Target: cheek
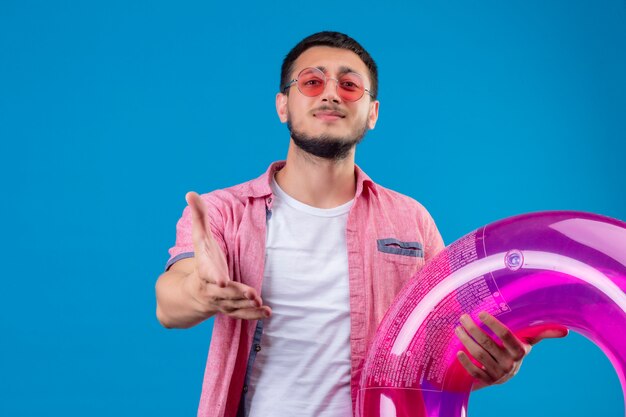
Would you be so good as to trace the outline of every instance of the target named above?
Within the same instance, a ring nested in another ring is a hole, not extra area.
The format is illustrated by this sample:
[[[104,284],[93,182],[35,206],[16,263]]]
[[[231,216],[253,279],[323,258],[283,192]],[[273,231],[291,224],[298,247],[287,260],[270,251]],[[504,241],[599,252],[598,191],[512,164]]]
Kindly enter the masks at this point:
[[[293,124],[299,122],[304,118],[302,117],[303,111],[302,106],[296,101],[289,101],[286,108],[286,115],[288,120]]]
[[[367,111],[357,114],[359,115],[355,118],[358,126],[362,126],[365,125],[366,127],[370,127],[370,122],[369,113]]]
[[[289,105],[286,110],[286,121],[290,123],[296,128],[298,124],[299,126],[299,120],[297,116],[298,112],[293,110]]]

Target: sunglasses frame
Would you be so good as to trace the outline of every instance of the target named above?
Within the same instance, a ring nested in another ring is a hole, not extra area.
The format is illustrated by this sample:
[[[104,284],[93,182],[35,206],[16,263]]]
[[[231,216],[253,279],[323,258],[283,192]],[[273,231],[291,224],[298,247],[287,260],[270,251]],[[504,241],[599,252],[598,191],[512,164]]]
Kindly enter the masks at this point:
[[[326,76],[323,71],[318,68],[314,67],[308,67],[303,69],[298,73],[298,77],[289,81],[282,90],[285,95],[289,88],[295,84],[301,94],[307,97],[317,97],[323,93],[329,80],[333,80],[336,81],[336,91],[339,96],[345,101],[351,102],[355,102],[359,100],[363,97],[365,92],[373,98],[374,98],[373,94],[371,93],[369,89],[363,87],[361,94],[357,99],[351,100],[346,99],[340,92],[339,79]],[[298,82],[303,72],[308,70],[313,70],[320,73],[324,82],[324,84],[319,94],[313,95],[309,95],[304,93],[300,88]],[[363,77],[359,74],[355,72],[349,72],[345,74],[353,74],[363,80]]]

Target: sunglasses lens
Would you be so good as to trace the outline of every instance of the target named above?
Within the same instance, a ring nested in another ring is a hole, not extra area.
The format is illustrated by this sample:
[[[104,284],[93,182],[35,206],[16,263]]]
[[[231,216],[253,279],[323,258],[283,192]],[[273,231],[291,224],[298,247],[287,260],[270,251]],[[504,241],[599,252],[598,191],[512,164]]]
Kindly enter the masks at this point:
[[[323,92],[325,85],[325,78],[323,73],[319,70],[315,68],[307,68],[301,72],[298,76],[298,88],[302,94],[311,97],[317,96]]]
[[[306,68],[298,74],[297,81],[297,85],[300,92],[305,96],[314,97],[322,94],[326,85],[326,78],[323,72],[317,68]],[[364,95],[364,88],[363,81],[360,75],[355,73],[350,72],[342,75],[337,82],[337,93],[344,101],[357,101]]]
[[[354,73],[348,73],[341,76],[338,81],[337,88],[338,93],[344,100],[349,101],[354,101],[358,100],[363,96],[364,90],[364,86],[361,78],[358,74]]]

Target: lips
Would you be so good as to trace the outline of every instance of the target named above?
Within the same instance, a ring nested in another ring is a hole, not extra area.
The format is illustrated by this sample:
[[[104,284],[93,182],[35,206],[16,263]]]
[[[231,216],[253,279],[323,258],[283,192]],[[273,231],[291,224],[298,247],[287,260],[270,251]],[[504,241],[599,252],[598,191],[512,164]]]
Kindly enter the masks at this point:
[[[332,111],[324,110],[322,111],[318,111],[313,114],[313,116],[319,119],[324,120],[336,120],[341,119],[346,117],[343,113],[336,111]]]

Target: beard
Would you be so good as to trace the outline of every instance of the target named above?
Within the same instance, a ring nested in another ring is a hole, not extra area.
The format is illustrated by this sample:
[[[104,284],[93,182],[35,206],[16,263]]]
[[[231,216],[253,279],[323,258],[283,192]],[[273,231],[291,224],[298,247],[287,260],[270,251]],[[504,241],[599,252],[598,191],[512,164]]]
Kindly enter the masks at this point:
[[[287,120],[287,126],[295,145],[305,152],[309,154],[320,158],[337,161],[345,159],[353,148],[361,142],[367,130],[367,124],[365,123],[361,126],[356,128],[350,135],[342,137],[333,136],[325,134],[315,137],[310,136],[305,133],[294,128],[291,120]]]

